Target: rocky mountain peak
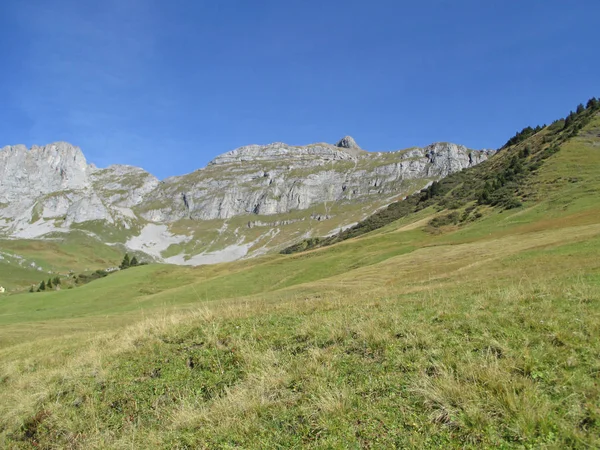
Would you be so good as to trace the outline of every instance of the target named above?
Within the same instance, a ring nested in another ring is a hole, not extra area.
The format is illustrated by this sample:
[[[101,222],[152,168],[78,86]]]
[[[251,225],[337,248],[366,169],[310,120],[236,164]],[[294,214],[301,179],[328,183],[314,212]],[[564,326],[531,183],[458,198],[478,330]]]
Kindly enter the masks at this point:
[[[340,148],[349,149],[360,149],[360,148],[354,139],[350,136],[344,136],[343,138],[338,141],[335,145]]]
[[[158,259],[181,264],[193,264],[222,261],[220,250],[198,252],[192,241],[203,242],[204,250],[212,245],[202,234],[213,226],[199,221],[228,220],[238,216],[275,216],[272,221],[259,220],[267,230],[260,237],[244,238],[241,229],[236,228],[226,233],[227,222],[213,231],[222,237],[221,243],[228,242],[227,260],[243,257],[254,247],[267,251],[281,227],[291,223],[288,215],[293,211],[299,224],[298,233],[311,233],[314,221],[327,222],[332,216],[329,210],[331,204],[340,204],[340,216],[322,229],[354,221],[356,208],[346,206],[358,203],[380,205],[392,198],[411,193],[406,186],[419,186],[485,160],[489,154],[448,143],[440,143],[387,153],[362,151],[351,136],[345,136],[335,145],[323,142],[300,146],[278,143],[244,146],[218,156],[205,168],[161,182],[143,169],[130,166],[115,165],[100,169],[88,165],[80,148],[64,142],[35,147],[15,146],[0,149],[0,235],[16,238],[39,238],[55,232],[71,232],[71,225],[91,222],[102,238],[112,243],[116,234],[128,236],[126,247],[150,253]],[[190,248],[179,255],[166,257],[162,254],[172,244],[185,244],[190,242]],[[186,220],[186,229],[195,234],[180,233],[179,220]]]
[[[80,148],[67,142],[60,141],[43,146],[32,146],[29,152],[30,159],[35,159],[48,165],[55,169],[69,171],[85,171],[88,165],[85,157]]]
[[[266,145],[252,145],[244,146],[220,155],[209,162],[209,166],[242,162],[275,161],[282,162],[286,164],[301,161],[306,164],[319,164],[324,160],[328,161],[335,160],[345,160],[352,159],[356,151],[361,149],[341,148],[332,146],[331,144],[321,143],[310,144],[305,146],[294,146],[279,142]]]
[[[79,148],[65,142],[57,142],[43,146],[32,146],[30,150],[21,145],[3,148],[0,152],[0,202],[6,202],[10,203],[17,200],[24,204],[28,199],[32,201],[42,195],[72,189],[84,189],[88,184],[88,167],[85,157]]]
[[[75,153],[83,155],[80,148],[69,143],[64,141],[58,141],[49,144],[40,146],[36,145],[32,146],[30,151],[35,152],[46,152],[69,153]]]

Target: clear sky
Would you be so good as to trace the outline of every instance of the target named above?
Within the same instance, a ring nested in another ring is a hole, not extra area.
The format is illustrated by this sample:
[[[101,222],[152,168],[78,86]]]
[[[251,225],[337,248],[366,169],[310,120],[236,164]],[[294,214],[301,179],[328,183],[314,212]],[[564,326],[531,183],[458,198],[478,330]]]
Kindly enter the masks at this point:
[[[600,0],[412,0],[286,0],[0,0],[0,146],[21,143],[29,145],[65,140],[81,147],[89,161],[102,167],[115,163],[139,165],[161,178],[186,173],[205,165],[213,156],[243,145],[281,141],[295,145],[335,141],[349,133],[363,148],[374,151],[397,149],[447,140],[476,148],[497,148],[522,127],[552,121],[593,96],[600,96]]]

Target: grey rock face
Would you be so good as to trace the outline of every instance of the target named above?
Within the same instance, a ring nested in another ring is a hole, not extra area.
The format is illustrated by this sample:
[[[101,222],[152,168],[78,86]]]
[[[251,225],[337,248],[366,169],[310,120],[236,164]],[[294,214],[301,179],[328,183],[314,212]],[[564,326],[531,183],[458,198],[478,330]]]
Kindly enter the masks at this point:
[[[80,149],[64,142],[57,143],[39,147],[34,145],[29,151],[22,145],[4,147],[0,151],[0,202],[7,203],[21,200],[25,198],[35,198],[45,194],[72,189],[82,189],[87,186],[88,166]]]
[[[0,151],[0,215],[8,224],[4,229],[4,233],[35,237],[27,231],[33,223],[50,219],[60,220],[62,227],[89,221],[102,221],[112,224],[124,217],[135,218],[135,214],[126,208],[141,202],[142,196],[155,188],[158,183],[157,179],[141,169],[125,166],[112,166],[108,169],[98,170],[93,165],[89,165],[80,149],[65,142],[58,142],[41,147],[33,146],[30,150],[21,145],[4,147]],[[42,231],[50,229],[46,226]]]
[[[426,147],[388,153],[371,153],[362,151],[353,155],[344,148],[323,144],[316,144],[304,147],[295,147],[277,143],[271,145],[242,147],[217,157],[206,168],[184,176],[167,179],[151,192],[136,210],[147,220],[155,222],[172,222],[184,218],[199,220],[224,219],[246,214],[270,215],[305,209],[327,202],[366,201],[374,196],[388,196],[402,191],[408,181],[418,179],[438,179],[451,173],[479,163],[489,157],[487,152],[475,151],[451,143],[436,143]],[[339,142],[357,149],[353,140],[347,137]]]
[[[263,146],[257,145],[244,146],[221,155],[212,160],[208,165],[219,165],[231,163],[240,162],[280,161],[284,159],[288,160],[291,164],[300,162],[309,165],[314,165],[322,160],[331,161],[353,159],[351,154],[329,144],[323,143],[314,144],[302,147],[296,147],[278,142]]]
[[[141,203],[146,195],[156,188],[159,184],[159,180],[149,173],[140,168],[131,166],[121,165],[112,165],[105,169],[97,170],[91,175],[90,180],[94,188],[106,203],[116,206],[129,208]]]

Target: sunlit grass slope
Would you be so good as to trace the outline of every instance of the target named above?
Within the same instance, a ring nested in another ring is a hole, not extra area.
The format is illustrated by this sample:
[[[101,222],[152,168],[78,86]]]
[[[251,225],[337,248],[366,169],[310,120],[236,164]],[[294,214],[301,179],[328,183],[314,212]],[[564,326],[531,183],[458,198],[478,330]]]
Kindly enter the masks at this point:
[[[68,234],[56,234],[52,240],[36,240],[22,239],[16,240],[0,239],[0,254],[4,255],[4,260],[0,260],[0,284],[11,290],[22,290],[32,284],[48,278],[48,272],[55,274],[65,274],[72,270],[79,272],[101,269],[118,265],[123,256],[123,251],[119,248],[104,244],[98,240],[82,232],[73,232]],[[42,270],[37,270],[38,266]]]
[[[600,217],[600,118],[596,117],[574,138],[568,140],[518,187],[523,206],[510,209],[485,205],[475,206],[481,216],[456,223],[433,221],[450,213],[431,205],[363,236],[307,252],[197,268],[151,265],[120,272],[71,291],[6,296],[0,303],[0,448],[371,448],[596,448],[600,446]],[[475,200],[454,209],[462,217]]]

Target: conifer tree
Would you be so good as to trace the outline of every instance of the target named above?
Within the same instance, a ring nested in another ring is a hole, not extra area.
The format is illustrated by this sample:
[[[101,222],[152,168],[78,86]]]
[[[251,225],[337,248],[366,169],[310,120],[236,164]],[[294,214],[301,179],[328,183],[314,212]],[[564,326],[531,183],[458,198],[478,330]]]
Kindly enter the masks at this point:
[[[43,281],[40,283],[39,290],[41,291],[45,291],[46,287],[45,281]]]
[[[521,150],[520,155],[521,158],[525,158],[529,156],[531,153],[531,147],[528,145],[527,145]]]
[[[572,123],[576,115],[573,111],[571,111],[565,120],[564,129],[568,128]]]
[[[50,277],[46,285],[46,286],[48,289],[52,289],[53,287],[52,281]]]
[[[136,266],[139,264],[137,259],[134,255],[130,262],[130,265],[131,267]]]
[[[119,266],[122,270],[127,268],[131,266],[129,255],[126,253],[120,266]]]
[[[481,204],[487,204],[491,201],[490,200],[491,193],[493,189],[489,182],[487,180],[481,192],[478,197],[478,203]]]

